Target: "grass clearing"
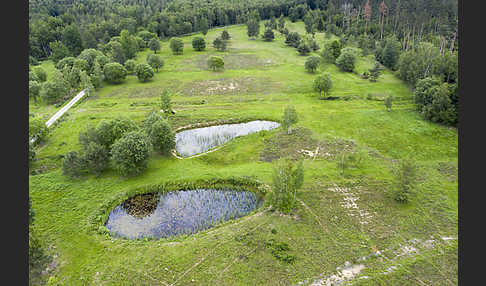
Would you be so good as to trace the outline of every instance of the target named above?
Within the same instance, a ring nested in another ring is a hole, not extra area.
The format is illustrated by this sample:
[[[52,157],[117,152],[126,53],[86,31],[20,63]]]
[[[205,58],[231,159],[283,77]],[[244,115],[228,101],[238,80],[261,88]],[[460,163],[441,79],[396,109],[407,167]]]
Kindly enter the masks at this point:
[[[457,165],[458,147],[457,130],[425,121],[415,110],[411,90],[388,70],[374,84],[353,73],[345,73],[330,65],[319,69],[329,71],[334,84],[331,96],[349,96],[349,100],[318,100],[311,83],[316,75],[304,71],[305,58],[284,44],[284,37],[277,32],[274,42],[248,39],[245,25],[226,28],[231,36],[228,52],[216,52],[211,42],[222,30],[210,30],[206,37],[206,52],[192,51],[191,39],[199,34],[183,37],[185,54],[176,56],[170,53],[167,40],[162,42],[161,55],[166,65],[147,83],[141,83],[133,76],[128,76],[125,83],[117,85],[108,84],[69,111],[65,119],[52,130],[45,144],[39,148],[32,169],[38,174],[29,176],[29,191],[36,214],[35,229],[58,265],[49,275],[55,275],[62,285],[294,285],[303,281],[307,285],[322,275],[331,275],[347,261],[352,262],[377,250],[397,249],[411,239],[439,240],[441,236],[457,236]],[[297,197],[303,204],[290,217],[266,210],[187,237],[145,241],[116,239],[93,230],[90,219],[98,214],[103,204],[116,198],[126,190],[145,185],[176,181],[235,177],[249,177],[271,184],[272,163],[260,159],[280,156],[285,153],[298,154],[302,148],[314,152],[318,141],[323,156],[304,156],[305,181]],[[294,135],[288,136],[280,129],[233,139],[216,151],[194,158],[181,160],[174,157],[152,156],[144,173],[137,177],[122,178],[111,168],[101,175],[70,179],[61,174],[62,155],[80,148],[77,135],[88,126],[121,114],[141,123],[146,114],[157,107],[159,94],[164,88],[174,92],[173,107],[177,112],[168,119],[174,129],[190,124],[220,120],[247,120],[260,119],[280,121],[285,107],[293,104],[299,116]],[[381,275],[390,265],[378,259],[367,261],[363,270],[353,281],[358,285],[424,285],[449,285],[446,279],[457,283],[457,243],[451,242],[451,246],[435,247],[405,259],[391,275]],[[418,190],[408,205],[397,204],[393,199],[392,171],[397,161],[413,154],[420,167]],[[338,153],[364,149],[367,154],[359,167],[351,167],[340,174]],[[201,68],[205,58],[214,54],[225,55],[229,68],[221,72],[212,72]],[[277,259],[268,243],[272,240],[289,245],[288,255],[295,255],[295,261],[290,263]],[[51,116],[59,108],[31,102],[28,111],[39,116]],[[373,57],[359,58],[356,70],[358,74],[373,65]],[[390,92],[396,97],[391,111],[387,112],[380,96]],[[305,32],[304,24],[287,22],[290,31]],[[137,62],[143,62],[150,50],[145,50],[137,55]],[[316,33],[316,40],[321,47],[325,39],[323,33]],[[227,91],[232,82],[238,91]],[[268,58],[272,65],[261,66]],[[349,149],[343,147],[347,142],[354,147]],[[365,274],[371,279],[358,279]],[[371,93],[373,101],[366,98]]]

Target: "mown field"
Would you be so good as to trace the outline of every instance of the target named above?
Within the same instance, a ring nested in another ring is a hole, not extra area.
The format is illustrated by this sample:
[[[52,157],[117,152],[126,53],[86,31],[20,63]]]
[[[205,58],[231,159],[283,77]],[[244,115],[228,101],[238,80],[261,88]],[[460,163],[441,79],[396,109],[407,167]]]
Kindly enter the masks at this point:
[[[305,57],[283,43],[285,38],[277,32],[274,42],[248,39],[245,25],[228,27],[231,38],[227,52],[218,52],[212,46],[213,39],[221,34],[221,29],[210,30],[206,37],[207,51],[195,52],[190,43],[193,35],[184,37],[184,55],[173,56],[165,40],[160,53],[166,63],[149,83],[140,83],[135,76],[129,76],[124,84],[107,84],[71,109],[65,119],[53,128],[46,143],[39,148],[29,178],[29,191],[36,214],[35,228],[53,261],[53,269],[38,279],[54,276],[60,285],[296,285],[301,282],[306,285],[334,274],[348,262],[365,266],[351,282],[356,285],[457,285],[457,239],[441,239],[445,237],[457,238],[458,190],[457,166],[458,148],[457,130],[425,121],[414,109],[412,90],[388,70],[374,84],[356,74],[342,72],[332,65],[321,67],[318,72],[329,71],[333,82],[332,96],[340,96],[340,100],[319,100],[311,85],[315,75],[304,70]],[[318,146],[320,151],[316,157],[304,157],[305,181],[297,195],[300,205],[292,215],[284,215],[262,208],[251,215],[187,237],[146,241],[118,239],[97,232],[93,220],[108,203],[127,190],[150,184],[177,181],[247,176],[271,184],[272,160],[287,154],[302,158],[301,150],[315,151]],[[294,105],[300,118],[291,136],[280,129],[253,134],[232,140],[217,151],[185,160],[153,154],[149,161],[148,168],[140,177],[121,178],[112,168],[98,177],[93,175],[73,179],[63,176],[60,167],[64,153],[80,149],[77,134],[88,126],[119,115],[127,116],[140,123],[150,111],[157,108],[160,93],[164,89],[171,90],[176,114],[169,118],[173,128],[195,123],[222,120],[243,121],[253,119],[280,120],[287,105]],[[398,204],[393,198],[393,171],[398,162],[410,155],[420,165],[417,191],[408,204]],[[267,242],[272,240],[288,243],[296,262],[287,263],[275,258]],[[339,166],[341,152],[354,152],[361,154],[361,163],[342,172]],[[211,55],[224,56],[226,69],[220,73],[207,70],[206,59]],[[51,116],[59,107],[31,103],[28,110],[35,115]],[[355,71],[360,74],[374,65],[373,55],[359,58]],[[387,112],[382,98],[391,92],[395,98],[391,112]],[[288,30],[305,34],[304,23],[287,23]],[[137,62],[143,62],[150,50],[138,53]],[[321,32],[315,36],[320,46],[327,40]],[[53,64],[45,61],[43,65],[51,73]]]

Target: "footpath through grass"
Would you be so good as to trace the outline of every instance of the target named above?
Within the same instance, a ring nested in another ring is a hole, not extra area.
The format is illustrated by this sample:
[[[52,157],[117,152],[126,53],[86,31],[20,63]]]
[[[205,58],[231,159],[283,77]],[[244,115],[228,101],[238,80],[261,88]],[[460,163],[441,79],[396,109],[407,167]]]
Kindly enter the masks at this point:
[[[104,84],[102,89],[71,109],[67,117],[54,128],[46,143],[40,147],[32,169],[39,173],[29,177],[29,190],[36,213],[35,227],[48,252],[56,257],[57,266],[45,276],[54,275],[61,285],[293,285],[332,275],[346,262],[363,264],[365,268],[354,278],[358,285],[442,285],[457,284],[457,240],[444,240],[440,237],[457,237],[457,130],[425,121],[414,109],[412,91],[388,70],[375,84],[354,74],[341,72],[334,66],[327,66],[334,84],[332,95],[348,98],[333,101],[319,100],[311,87],[315,75],[304,70],[305,57],[284,44],[284,37],[277,32],[275,42],[248,39],[245,25],[227,28],[231,36],[228,52],[216,52],[211,42],[222,30],[210,30],[206,36],[207,48],[205,52],[194,52],[190,42],[195,35],[184,37],[184,55],[172,56],[165,40],[160,53],[166,64],[149,83],[141,83],[132,75],[121,85]],[[126,190],[149,184],[173,181],[249,176],[271,184],[272,158],[287,152],[303,157],[301,149],[313,151],[319,146],[317,157],[304,157],[305,184],[297,196],[302,203],[293,215],[283,215],[263,209],[255,214],[191,236],[152,241],[116,239],[93,230],[92,219],[105,204]],[[258,133],[231,140],[217,151],[196,158],[181,160],[174,157],[151,156],[147,170],[136,178],[122,178],[111,169],[102,175],[71,179],[61,175],[62,154],[79,149],[78,132],[105,119],[124,114],[140,123],[149,111],[157,107],[160,91],[166,88],[174,93],[173,101],[176,112],[170,119],[173,128],[193,123],[232,119],[263,119],[279,121],[287,104],[294,105],[299,115],[298,130],[309,137],[287,137],[281,129]],[[392,170],[396,163],[407,156],[413,156],[419,164],[418,192],[407,205],[396,204],[392,195]],[[339,155],[344,150],[357,150],[363,153],[361,165],[339,173]],[[288,263],[275,258],[270,241],[289,244],[288,254],[295,255],[295,263]],[[229,67],[221,72],[210,72],[205,65],[206,58],[215,54],[223,56]],[[435,241],[434,247],[415,247],[418,252],[400,256],[397,251],[414,239]],[[29,111],[36,114],[54,114],[52,106],[30,103]],[[374,64],[372,56],[359,58],[356,71],[360,73]],[[391,112],[387,112],[381,97],[390,92],[396,97]],[[389,261],[379,256],[359,263],[358,258],[389,249]],[[289,30],[304,33],[304,23],[288,23]],[[315,36],[321,48],[326,37],[318,32]],[[143,62],[150,50],[138,54],[137,61]],[[398,265],[395,272],[384,274],[391,265]]]

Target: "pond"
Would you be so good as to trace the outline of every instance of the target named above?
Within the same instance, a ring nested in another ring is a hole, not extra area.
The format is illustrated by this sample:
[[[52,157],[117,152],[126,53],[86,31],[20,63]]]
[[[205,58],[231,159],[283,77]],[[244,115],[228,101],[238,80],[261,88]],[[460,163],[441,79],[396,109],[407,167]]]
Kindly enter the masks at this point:
[[[116,207],[109,215],[106,225],[112,236],[132,239],[143,238],[163,238],[185,234],[190,234],[213,227],[217,223],[245,216],[262,205],[263,201],[256,193],[248,191],[238,191],[226,189],[196,189],[167,192],[163,194],[159,193],[154,193],[134,196]]]
[[[251,133],[258,132],[264,130],[270,130],[278,127],[281,125],[277,122],[257,120],[251,122],[235,124],[227,124],[187,130],[176,133],[175,137],[176,149],[181,156],[186,157],[198,154],[203,153],[232,139],[236,137],[247,135]]]

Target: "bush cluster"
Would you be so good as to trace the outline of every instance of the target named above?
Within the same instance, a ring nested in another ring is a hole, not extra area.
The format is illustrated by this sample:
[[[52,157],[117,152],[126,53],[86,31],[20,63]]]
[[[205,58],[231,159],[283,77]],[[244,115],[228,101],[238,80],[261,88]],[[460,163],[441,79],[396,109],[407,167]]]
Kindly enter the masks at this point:
[[[66,154],[63,161],[62,170],[64,175],[72,177],[77,177],[84,174],[93,173],[99,175],[110,166],[110,161],[113,163],[113,167],[123,176],[131,176],[140,174],[147,166],[148,159],[153,149],[164,155],[168,155],[175,146],[175,136],[168,121],[157,112],[154,111],[149,113],[145,120],[142,129],[133,121],[125,117],[119,117],[109,120],[103,120],[95,127],[90,126],[79,134],[79,142],[82,147],[81,152],[76,151],[72,151]]]

